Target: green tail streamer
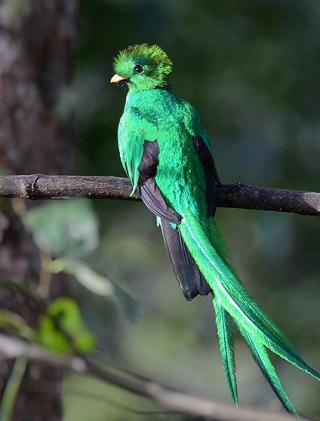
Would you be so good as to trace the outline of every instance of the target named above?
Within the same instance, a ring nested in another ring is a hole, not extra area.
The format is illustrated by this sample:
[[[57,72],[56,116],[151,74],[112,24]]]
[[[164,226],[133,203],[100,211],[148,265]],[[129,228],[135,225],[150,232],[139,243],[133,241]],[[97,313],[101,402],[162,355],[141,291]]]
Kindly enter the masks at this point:
[[[241,333],[248,345],[255,360],[269,383],[287,411],[296,414],[295,410],[284,390],[266,351],[266,348],[301,370],[320,381],[320,374],[306,363],[296,352],[288,340],[280,330],[263,311],[245,289],[240,280],[226,261],[218,252],[221,247],[219,238],[214,238],[214,243],[208,238],[205,227],[189,212],[185,212],[183,221],[179,227],[184,240],[199,268],[205,277],[213,292],[214,297],[214,304],[217,320],[217,327],[222,358],[224,368],[233,401],[238,402],[235,377],[233,352],[229,328],[229,317],[233,318]]]
[[[217,332],[219,339],[219,343],[222,362],[224,369],[225,374],[229,387],[232,400],[236,406],[238,404],[238,397],[237,384],[235,372],[235,365],[234,354],[231,331],[230,328],[230,317],[218,300],[216,296],[213,300],[216,318]]]
[[[286,410],[290,413],[297,414],[295,409],[286,393],[281,384],[280,380],[272,363],[264,346],[256,341],[245,331],[240,327],[240,331],[242,335],[246,341],[253,357],[272,389],[283,405]]]

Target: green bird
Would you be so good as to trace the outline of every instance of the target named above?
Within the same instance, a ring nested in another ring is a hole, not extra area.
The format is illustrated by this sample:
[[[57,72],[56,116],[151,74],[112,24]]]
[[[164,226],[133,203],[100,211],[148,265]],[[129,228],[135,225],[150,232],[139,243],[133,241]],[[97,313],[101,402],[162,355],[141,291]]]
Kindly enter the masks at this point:
[[[119,123],[118,138],[121,162],[133,186],[132,193],[138,189],[142,201],[155,216],[163,234],[164,242],[178,282],[186,299],[191,300],[198,295],[211,294],[216,317],[217,330],[223,367],[233,402],[238,405],[238,396],[232,335],[230,326],[233,321],[247,343],[253,357],[278,398],[289,413],[297,413],[283,387],[268,354],[269,350],[320,381],[320,374],[306,363],[297,353],[289,341],[276,325],[264,312],[246,290],[230,262],[229,256],[214,220],[216,205],[216,192],[220,183],[215,166],[208,135],[195,108],[185,100],[176,96],[168,87],[168,77],[172,70],[172,62],[166,53],[157,45],[140,44],[129,47],[118,54],[114,61],[115,74],[110,81],[116,84],[127,84],[128,90],[124,111]]]

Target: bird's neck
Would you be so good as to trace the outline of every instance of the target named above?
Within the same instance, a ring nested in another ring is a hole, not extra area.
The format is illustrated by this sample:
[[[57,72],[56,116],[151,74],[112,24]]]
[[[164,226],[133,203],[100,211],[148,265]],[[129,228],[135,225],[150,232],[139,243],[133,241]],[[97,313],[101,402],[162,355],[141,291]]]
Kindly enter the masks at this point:
[[[141,91],[133,91],[129,90],[127,94],[125,106],[125,108],[131,108],[129,107],[139,106],[139,107],[143,104],[150,101],[154,101],[163,96],[168,90],[169,89],[161,88],[155,88],[153,89]]]

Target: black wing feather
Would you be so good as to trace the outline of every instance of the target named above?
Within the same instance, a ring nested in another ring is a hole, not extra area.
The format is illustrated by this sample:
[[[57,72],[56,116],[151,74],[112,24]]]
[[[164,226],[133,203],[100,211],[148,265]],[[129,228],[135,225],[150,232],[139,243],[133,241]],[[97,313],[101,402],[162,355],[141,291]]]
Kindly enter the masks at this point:
[[[179,224],[181,220],[181,216],[173,210],[169,208],[162,196],[160,191],[155,182],[153,177],[146,180],[139,188],[140,197],[148,209],[157,216],[158,216],[162,219],[175,224]]]

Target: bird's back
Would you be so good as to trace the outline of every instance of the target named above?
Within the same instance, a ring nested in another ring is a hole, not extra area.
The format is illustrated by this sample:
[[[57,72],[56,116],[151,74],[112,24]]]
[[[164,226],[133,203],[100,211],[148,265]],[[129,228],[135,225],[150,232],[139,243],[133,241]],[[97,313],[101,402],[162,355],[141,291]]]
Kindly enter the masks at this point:
[[[203,136],[206,140],[206,135],[196,111],[188,102],[163,89],[155,89],[143,92],[128,94],[125,109],[119,125],[119,148],[122,161],[128,172],[134,173],[140,163],[143,151],[143,145],[145,141],[157,141],[159,146],[159,160],[156,178],[156,182],[167,202],[171,206],[178,212],[182,214],[184,209],[190,210],[197,216],[204,216],[207,212],[205,193],[205,176],[200,162],[194,148],[193,136]],[[134,171],[131,166],[135,167]]]

